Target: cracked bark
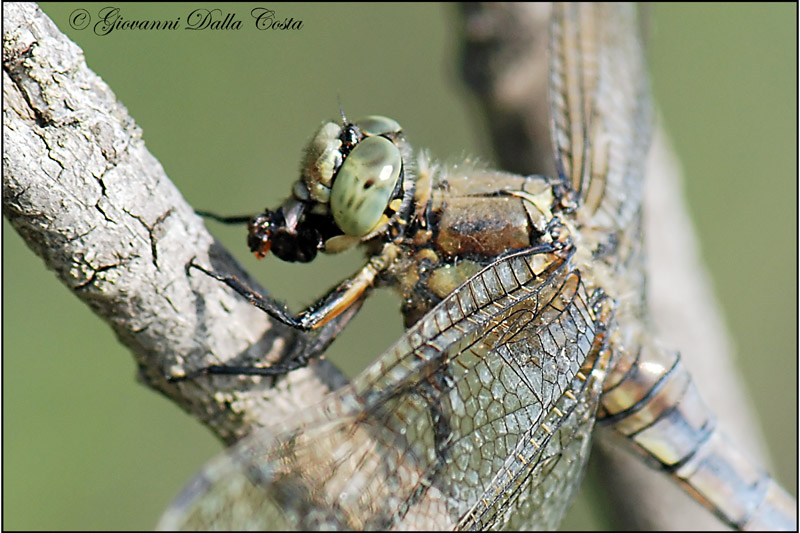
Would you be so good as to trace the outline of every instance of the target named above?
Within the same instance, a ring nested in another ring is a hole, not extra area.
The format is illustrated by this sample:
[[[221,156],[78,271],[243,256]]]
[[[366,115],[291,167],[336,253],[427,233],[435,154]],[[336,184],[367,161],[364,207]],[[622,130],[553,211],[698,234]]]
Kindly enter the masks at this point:
[[[205,276],[185,270],[190,259],[242,277],[256,289],[256,285],[212,238],[142,143],[141,132],[108,87],[85,66],[82,54],[34,5],[11,4],[4,6],[4,150],[3,209],[7,218],[56,275],[113,328],[120,340],[130,348],[140,369],[140,380],[182,406],[228,443],[257,426],[319,400],[325,391],[344,383],[342,376],[324,360],[277,382],[223,376],[177,384],[168,383],[165,377],[212,364],[244,364],[256,360],[278,360],[298,347],[295,334],[271,323],[268,317]],[[497,145],[512,148],[500,159],[508,169],[524,171],[537,161],[547,161],[550,151],[545,112],[529,107],[547,99],[532,96],[545,93],[542,85],[531,88],[526,101],[507,100],[509,94],[483,88],[481,94]],[[663,508],[664,489],[650,485],[658,478],[646,472],[633,481],[603,478],[622,485],[617,503],[635,527],[666,528],[682,527],[673,520],[687,518],[693,527],[698,524],[688,511],[667,507],[667,517],[654,522],[639,497],[652,495],[654,508]],[[506,41],[517,58],[529,49],[531,63],[514,62],[529,84],[545,58],[545,41],[528,41],[520,37],[545,35],[540,14],[532,19],[507,7],[496,28],[498,34],[518,37]],[[680,348],[692,345],[681,340],[700,322],[694,319],[663,335]],[[513,74],[503,79],[489,68],[487,83],[522,83]],[[651,277],[656,295],[676,297],[671,290],[658,290],[658,265],[656,261]],[[702,388],[715,408],[729,400],[716,399],[703,382]],[[730,386],[731,407],[742,400],[734,385]],[[711,362],[706,367],[718,373],[729,364]],[[691,279],[703,278],[695,264],[686,274]],[[614,477],[639,465],[612,468]],[[520,154],[534,154],[532,161],[515,161]],[[668,209],[669,215],[681,217],[680,206]],[[611,464],[595,454],[593,463]],[[708,353],[726,353],[712,346]],[[683,352],[690,365],[692,358],[685,348]],[[666,242],[676,243],[672,232]]]
[[[3,213],[32,249],[71,291],[112,327],[120,341],[130,348],[139,368],[139,380],[176,402],[228,444],[270,419],[319,400],[326,390],[340,386],[345,380],[334,367],[323,361],[278,381],[219,376],[170,384],[167,378],[214,364],[246,364],[283,359],[302,346],[304,341],[213,280],[186,267],[191,260],[240,277],[256,289],[257,285],[213,238],[165,174],[159,162],[145,149],[141,131],[108,86],[86,67],[81,49],[67,39],[34,4],[9,4],[4,7],[3,88],[4,96]]]

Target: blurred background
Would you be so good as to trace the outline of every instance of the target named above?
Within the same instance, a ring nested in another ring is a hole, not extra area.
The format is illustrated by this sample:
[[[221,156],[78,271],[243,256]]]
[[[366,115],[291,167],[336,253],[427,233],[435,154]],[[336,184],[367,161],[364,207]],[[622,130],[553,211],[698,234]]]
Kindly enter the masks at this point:
[[[124,19],[185,19],[194,7],[234,13],[245,23],[242,31],[117,31],[102,37],[68,27],[72,10],[86,7],[95,20],[101,4],[41,4],[59,28],[83,48],[89,66],[107,82],[143,130],[145,143],[192,205],[223,214],[251,214],[276,205],[287,195],[297,172],[301,148],[322,120],[338,117],[340,101],[350,119],[377,112],[398,119],[412,143],[442,157],[492,156],[473,102],[458,80],[454,5],[270,4],[279,19],[303,20],[301,31],[255,31],[248,21],[253,4],[120,4]],[[653,5],[649,51],[655,98],[685,172],[685,189],[708,269],[775,464],[775,476],[795,495],[797,480],[797,6],[792,4]],[[106,325],[56,280],[3,220],[3,333],[4,527],[10,529],[149,529],[191,475],[222,446],[207,431],[168,401],[136,383],[134,362]],[[297,311],[361,265],[360,253],[320,259],[312,265],[290,266],[270,258],[257,263],[245,249],[245,230],[209,223],[212,232],[268,287]],[[391,294],[377,293],[327,356],[352,375],[402,333],[398,303]],[[579,501],[564,528],[602,528]]]

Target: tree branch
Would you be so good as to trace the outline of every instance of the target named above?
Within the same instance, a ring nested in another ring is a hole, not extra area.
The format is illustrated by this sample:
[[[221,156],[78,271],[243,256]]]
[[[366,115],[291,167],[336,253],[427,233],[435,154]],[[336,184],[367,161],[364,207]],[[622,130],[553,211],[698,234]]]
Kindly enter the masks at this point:
[[[4,104],[3,213],[32,249],[72,292],[112,327],[121,342],[130,348],[139,368],[139,379],[197,417],[225,442],[231,443],[258,425],[321,399],[325,392],[341,385],[345,380],[333,366],[323,361],[278,380],[220,375],[172,383],[167,379],[214,364],[245,365],[282,359],[301,349],[308,340],[273,322],[267,316],[211,278],[186,267],[192,261],[238,277],[254,288],[261,290],[211,235],[165,174],[162,167],[143,145],[141,131],[107,85],[87,68],[81,50],[57,29],[53,22],[33,4],[4,5],[3,80]]]

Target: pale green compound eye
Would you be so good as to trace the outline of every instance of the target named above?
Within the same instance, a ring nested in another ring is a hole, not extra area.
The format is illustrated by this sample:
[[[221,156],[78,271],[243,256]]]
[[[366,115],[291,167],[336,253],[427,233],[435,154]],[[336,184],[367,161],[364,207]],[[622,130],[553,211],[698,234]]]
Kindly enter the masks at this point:
[[[306,148],[302,168],[303,182],[314,200],[318,202],[327,202],[327,196],[334,173],[342,161],[341,146],[343,142],[338,138],[342,127],[334,123],[329,122],[322,125]]]
[[[357,144],[345,160],[338,172],[331,191],[330,204],[335,222],[343,232],[349,235],[359,237],[366,235],[377,225],[388,205],[399,178],[402,166],[402,158],[399,149],[390,141],[383,137],[377,136],[366,138]]]
[[[368,136],[389,135],[399,133],[402,129],[398,122],[388,117],[377,115],[372,115],[356,121],[356,124],[363,133]]]

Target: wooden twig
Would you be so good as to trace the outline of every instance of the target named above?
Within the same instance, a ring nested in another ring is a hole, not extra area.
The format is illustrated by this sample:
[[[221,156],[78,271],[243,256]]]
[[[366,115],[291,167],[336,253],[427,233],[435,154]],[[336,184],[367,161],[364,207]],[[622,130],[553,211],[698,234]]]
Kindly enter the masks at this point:
[[[292,331],[272,323],[267,316],[214,280],[186,267],[193,261],[239,277],[255,289],[257,285],[211,235],[145,147],[139,129],[108,86],[86,66],[82,52],[34,4],[4,5],[3,80],[4,104],[3,213],[28,244],[67,287],[113,328],[119,340],[131,350],[139,369],[139,380],[176,402],[229,444],[252,429],[297,407],[313,403],[344,381],[338,371],[324,361],[279,380],[215,376],[204,379],[171,382],[167,379],[217,363],[243,365],[285,358],[305,342]]]

